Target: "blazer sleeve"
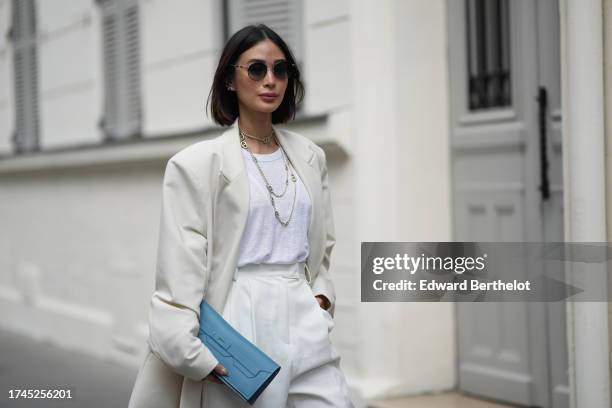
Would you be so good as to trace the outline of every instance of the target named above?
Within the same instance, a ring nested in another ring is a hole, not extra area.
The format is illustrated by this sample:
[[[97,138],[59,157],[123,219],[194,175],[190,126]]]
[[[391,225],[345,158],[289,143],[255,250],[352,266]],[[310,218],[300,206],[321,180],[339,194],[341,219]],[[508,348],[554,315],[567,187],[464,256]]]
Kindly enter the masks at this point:
[[[324,220],[326,233],[324,255],[318,273],[312,285],[313,292],[315,296],[320,294],[326,296],[330,303],[330,307],[327,310],[333,318],[335,311],[335,299],[336,301],[335,287],[330,272],[331,253],[336,242],[334,221],[328,182],[328,177],[326,157],[324,150],[316,145],[320,164],[321,173],[322,201],[324,213]]]
[[[207,256],[206,217],[204,212],[207,199],[185,166],[181,165],[171,158],[167,163],[163,180],[160,225],[157,255],[155,289],[151,299],[149,315],[149,344],[153,353],[176,372],[193,380],[203,380],[219,362],[198,337],[200,305],[208,279],[206,263]]]

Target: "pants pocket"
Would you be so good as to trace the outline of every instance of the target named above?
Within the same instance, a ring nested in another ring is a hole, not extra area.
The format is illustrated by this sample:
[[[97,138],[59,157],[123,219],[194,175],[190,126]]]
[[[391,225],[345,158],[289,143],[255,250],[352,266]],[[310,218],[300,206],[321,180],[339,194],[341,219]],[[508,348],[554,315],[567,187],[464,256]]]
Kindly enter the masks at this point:
[[[312,289],[308,284],[304,284],[305,290],[307,293],[309,303],[311,303],[311,307],[317,309],[317,313],[322,319],[324,323],[327,327],[328,333],[333,329],[334,325],[333,318],[329,312],[321,307]]]

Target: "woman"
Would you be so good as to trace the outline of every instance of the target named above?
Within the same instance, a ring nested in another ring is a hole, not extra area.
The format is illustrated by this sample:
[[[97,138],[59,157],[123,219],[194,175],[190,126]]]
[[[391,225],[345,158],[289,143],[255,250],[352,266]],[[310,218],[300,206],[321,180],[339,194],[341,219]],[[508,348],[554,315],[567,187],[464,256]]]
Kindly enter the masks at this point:
[[[283,40],[265,24],[246,27],[234,34],[225,46],[218,65],[210,95],[212,116],[217,123],[230,127],[220,137],[196,143],[180,151],[169,160],[164,177],[155,292],[151,299],[149,349],[139,372],[129,407],[236,407],[249,406],[215,377],[235,368],[222,366],[197,337],[199,326],[199,305],[203,298],[242,334],[257,345],[282,367],[279,373],[256,401],[254,407],[352,407],[345,379],[339,365],[340,357],[330,342],[329,334],[334,325],[335,290],[329,271],[331,251],[335,243],[325,153],[310,140],[296,133],[277,129],[274,125],[292,119],[303,94],[299,71],[291,52]]]

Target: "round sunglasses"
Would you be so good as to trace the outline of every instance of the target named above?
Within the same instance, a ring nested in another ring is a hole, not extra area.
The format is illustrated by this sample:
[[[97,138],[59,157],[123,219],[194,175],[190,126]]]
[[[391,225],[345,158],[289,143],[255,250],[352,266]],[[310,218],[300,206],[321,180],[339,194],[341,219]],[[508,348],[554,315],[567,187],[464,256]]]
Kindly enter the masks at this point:
[[[263,62],[258,61],[254,62],[247,66],[243,65],[231,65],[234,67],[244,68],[247,69],[248,77],[255,81],[259,81],[263,79],[266,75],[268,71],[268,65]],[[290,67],[292,67],[296,64],[290,64],[285,60],[281,60],[274,63],[272,70],[275,76],[279,79],[284,80],[291,74]]]

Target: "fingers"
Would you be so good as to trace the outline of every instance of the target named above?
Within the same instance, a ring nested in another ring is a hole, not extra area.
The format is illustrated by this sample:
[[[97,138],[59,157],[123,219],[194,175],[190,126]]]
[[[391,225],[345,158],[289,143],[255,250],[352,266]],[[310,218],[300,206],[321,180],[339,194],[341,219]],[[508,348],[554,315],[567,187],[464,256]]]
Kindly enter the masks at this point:
[[[316,298],[319,303],[320,307],[324,309],[324,310],[328,310],[329,309],[331,305],[328,299],[325,295],[317,294],[319,295],[315,295]]]
[[[223,382],[217,378],[214,373],[219,375],[227,375],[228,371],[225,368],[225,367],[220,364],[219,364],[214,368],[214,372],[205,377],[204,380],[208,380],[219,384],[223,384]]]
[[[214,371],[219,374],[222,375],[227,375],[227,371],[223,365],[219,364],[215,367]]]
[[[324,300],[320,298],[322,297],[316,296],[315,297],[318,303],[321,308],[325,309],[324,304]]]
[[[205,378],[212,382],[219,384],[223,384],[222,381],[221,381],[213,375],[209,375],[209,376]]]

